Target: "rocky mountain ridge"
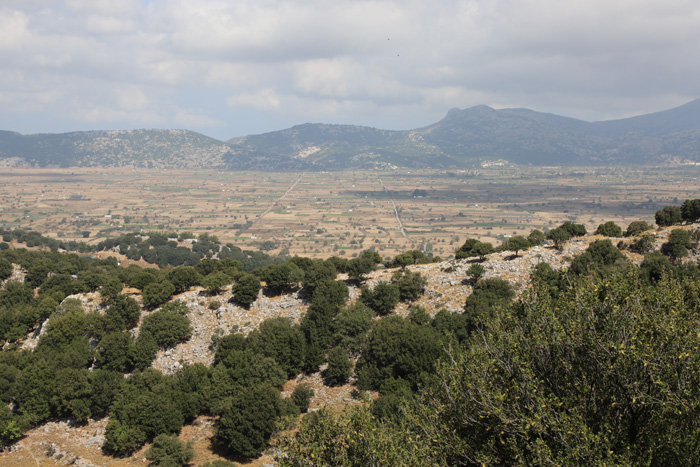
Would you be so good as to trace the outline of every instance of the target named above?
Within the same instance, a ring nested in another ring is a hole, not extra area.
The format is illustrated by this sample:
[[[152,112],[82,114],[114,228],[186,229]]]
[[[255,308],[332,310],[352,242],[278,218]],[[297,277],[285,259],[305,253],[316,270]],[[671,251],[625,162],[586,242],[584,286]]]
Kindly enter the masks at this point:
[[[98,131],[29,135],[0,131],[0,166],[116,167],[121,166],[164,168],[212,168],[228,170],[278,171],[283,170],[308,171],[319,170],[419,168],[443,169],[468,167],[485,160],[502,159],[518,164],[547,165],[652,165],[700,163],[700,98],[677,108],[624,119],[591,122],[525,109],[496,109],[483,105],[461,110],[452,108],[440,122],[413,130],[393,131],[353,125],[332,125],[320,123],[307,123],[279,131],[234,138],[224,142],[187,130],[154,130]]]

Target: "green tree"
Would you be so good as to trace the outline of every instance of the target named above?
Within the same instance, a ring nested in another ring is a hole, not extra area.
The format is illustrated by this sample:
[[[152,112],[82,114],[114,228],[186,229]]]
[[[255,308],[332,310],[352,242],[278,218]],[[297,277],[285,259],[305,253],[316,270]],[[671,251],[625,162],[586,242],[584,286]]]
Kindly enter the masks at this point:
[[[96,362],[99,367],[106,370],[117,371],[124,373],[131,369],[131,357],[133,350],[134,340],[130,333],[114,332],[103,337],[97,347],[97,353]]]
[[[399,285],[390,283],[384,281],[380,281],[375,286],[373,290],[366,286],[361,287],[361,292],[360,301],[378,314],[382,316],[390,314],[400,299]]]
[[[570,271],[576,274],[585,274],[592,270],[605,271],[605,267],[611,267],[618,263],[622,263],[626,262],[625,256],[614,246],[609,239],[595,241],[591,243],[585,252],[575,257],[570,266]]]
[[[248,336],[247,346],[260,354],[274,359],[284,370],[289,378],[296,376],[301,369],[305,352],[305,338],[299,327],[293,324],[290,318],[278,317],[268,319],[262,322],[257,330],[252,331]]]
[[[376,253],[369,250],[365,250],[356,258],[350,261],[346,267],[346,271],[351,279],[360,282],[365,279],[365,275],[374,270],[381,261],[381,257]]]
[[[559,227],[549,231],[545,237],[550,240],[554,243],[555,248],[561,249],[566,242],[571,238],[571,234],[565,229]]]
[[[164,304],[169,300],[175,292],[175,287],[168,281],[164,281],[162,282],[155,282],[148,285],[143,289],[142,296],[144,306],[151,308],[155,308]]]
[[[683,202],[680,208],[681,212],[681,217],[683,221],[687,223],[691,223],[700,221],[700,199],[688,199]]]
[[[609,237],[622,237],[622,230],[614,221],[609,221],[599,225],[594,233],[596,235],[601,235]]]
[[[418,272],[402,270],[403,271],[398,271],[393,275],[392,280],[398,287],[400,300],[407,301],[412,301],[418,299],[424,292],[427,285],[427,280]]]
[[[189,339],[192,332],[192,328],[188,317],[179,312],[166,309],[162,309],[154,312],[149,315],[144,317],[141,327],[141,336],[150,336],[157,345],[162,348],[172,347]]]
[[[217,294],[227,285],[231,283],[231,277],[224,273],[219,271],[215,271],[205,276],[201,279],[201,283],[207,290],[211,294]]]
[[[443,340],[441,334],[433,328],[412,323],[405,319],[391,315],[383,318],[376,322],[369,334],[362,355],[357,364],[358,386],[362,389],[379,389],[384,381],[390,378],[400,378],[406,380],[414,390],[426,376],[434,371],[435,362],[443,353]]]
[[[255,276],[251,274],[243,274],[233,286],[233,292],[234,298],[241,306],[248,307],[256,300],[261,287],[260,280]]]
[[[667,242],[663,245],[662,252],[675,260],[683,257],[688,256],[688,250],[691,246],[690,234],[686,230],[680,229],[674,229],[669,233]]]
[[[308,384],[304,383],[299,383],[294,389],[291,396],[292,401],[299,409],[301,413],[307,413],[311,400],[315,394],[312,388]]]
[[[111,299],[115,297],[120,294],[123,288],[123,284],[120,279],[116,278],[110,278],[105,281],[100,290],[100,295],[105,299]]]
[[[569,233],[571,237],[576,237],[585,236],[587,233],[585,226],[582,224],[576,224],[570,221],[566,221],[559,227],[565,230]]]
[[[175,293],[182,293],[188,290],[192,287],[199,285],[201,283],[202,277],[194,267],[186,266],[182,266],[171,269],[166,273],[166,277],[175,287]]]
[[[361,349],[367,334],[372,325],[375,315],[373,311],[361,302],[359,301],[352,305],[345,307],[338,313],[333,322],[333,341],[335,345],[344,349],[352,355],[358,355]]]
[[[132,329],[137,325],[140,318],[141,309],[136,300],[123,294],[119,294],[110,301],[105,315],[112,320],[121,329]]]
[[[530,233],[527,238],[531,246],[539,246],[543,244],[545,240],[545,236],[543,232],[539,230],[535,229],[533,229]]]
[[[329,352],[328,359],[328,366],[324,373],[324,377],[330,386],[335,386],[345,384],[347,380],[352,374],[353,363],[349,358],[346,351],[340,347],[336,347]]]
[[[660,227],[670,226],[674,225],[679,224],[682,220],[681,208],[677,206],[667,206],[659,210],[655,214],[655,220],[656,224]]]
[[[0,280],[4,280],[10,277],[13,271],[13,269],[12,264],[8,261],[2,258],[0,258]]]
[[[175,436],[160,434],[154,439],[153,444],[145,453],[146,459],[150,461],[152,466],[161,467],[183,467],[190,463],[195,457],[195,452],[191,443],[186,444]]]
[[[214,438],[217,444],[230,453],[250,458],[257,456],[266,446],[275,429],[275,424],[281,413],[282,401],[278,390],[270,386],[244,387],[227,405],[215,426],[215,434]]]
[[[516,235],[507,239],[503,246],[505,250],[514,252],[517,258],[519,250],[527,250],[531,245],[529,241],[524,237],[520,235]]]
[[[476,283],[480,279],[483,277],[487,270],[480,264],[473,264],[466,270],[466,276],[470,279],[472,283]]]
[[[312,295],[316,287],[322,283],[334,280],[337,274],[336,270],[331,261],[314,260],[304,267],[298,266],[304,270],[304,277],[302,285],[308,293]]]
[[[625,237],[637,236],[647,231],[652,229],[653,227],[644,221],[633,221],[628,225],[627,229],[624,234]]]
[[[464,310],[466,316],[469,317],[472,326],[476,326],[480,322],[487,316],[491,315],[495,309],[508,305],[515,296],[513,288],[509,282],[499,278],[482,279],[474,286],[472,294],[467,298]]]
[[[488,242],[478,242],[474,247],[472,251],[475,256],[478,256],[481,261],[484,261],[487,255],[493,253],[494,249],[492,244]]]

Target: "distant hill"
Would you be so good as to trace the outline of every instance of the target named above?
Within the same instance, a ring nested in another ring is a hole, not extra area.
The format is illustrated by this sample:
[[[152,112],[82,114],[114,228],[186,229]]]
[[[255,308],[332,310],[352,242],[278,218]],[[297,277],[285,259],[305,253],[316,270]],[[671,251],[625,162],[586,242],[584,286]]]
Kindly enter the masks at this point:
[[[493,109],[484,105],[462,110],[452,108],[440,122],[415,130],[393,131],[352,125],[304,124],[280,131],[235,138],[225,142],[186,130],[93,131],[58,134],[24,135],[0,131],[0,165],[77,166],[194,167],[236,170],[330,170],[404,167],[413,168],[460,168],[485,160],[504,159],[518,164],[549,165],[665,164],[669,163],[700,162],[700,99],[673,109],[625,119],[597,122],[590,122],[524,109]]]
[[[198,133],[186,130],[127,130],[123,131],[90,131],[53,134],[22,135],[17,133],[0,131],[0,157],[16,164],[23,163],[39,166],[76,167],[80,166],[91,167],[105,166],[110,167],[124,166],[145,167],[223,167],[223,157],[229,150],[229,146],[225,143]]]

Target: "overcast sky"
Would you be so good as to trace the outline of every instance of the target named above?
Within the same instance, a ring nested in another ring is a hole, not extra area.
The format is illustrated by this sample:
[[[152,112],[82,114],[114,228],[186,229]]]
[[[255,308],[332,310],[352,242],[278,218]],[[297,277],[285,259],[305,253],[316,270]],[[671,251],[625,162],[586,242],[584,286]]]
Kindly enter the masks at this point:
[[[619,118],[671,108],[700,97],[700,3],[696,0],[493,0],[374,1],[342,0],[4,0],[0,1],[0,128],[28,134],[92,129],[187,128],[221,139],[282,129],[305,122],[346,123],[389,129],[411,129],[437,122],[450,109],[485,104],[494,107],[524,107],[592,121]]]

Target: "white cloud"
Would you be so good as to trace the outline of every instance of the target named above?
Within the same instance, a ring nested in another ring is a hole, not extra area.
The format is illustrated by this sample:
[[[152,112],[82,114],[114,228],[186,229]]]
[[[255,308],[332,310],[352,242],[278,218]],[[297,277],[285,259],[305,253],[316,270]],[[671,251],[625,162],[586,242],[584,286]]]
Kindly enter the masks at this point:
[[[122,0],[6,0],[0,7],[0,94],[3,104],[0,121],[11,121],[14,114],[36,113],[37,121],[56,120],[56,130],[77,122],[111,122],[129,127],[153,117],[152,125],[191,123],[225,138],[223,121],[256,121],[252,131],[269,131],[276,122],[331,121],[408,128],[442,117],[449,108],[483,104],[526,107],[590,119],[608,118],[669,108],[700,96],[700,4],[694,1],[618,0],[444,0],[438,1],[326,0]],[[26,128],[26,132],[53,131],[49,128]],[[245,111],[257,111],[256,119],[247,119]],[[213,106],[201,111],[198,100]],[[61,112],[70,114],[75,120],[65,121]]]
[[[226,103],[231,107],[249,107],[264,110],[277,109],[281,106],[282,100],[273,89],[263,89],[255,93],[243,93],[227,98]]]

